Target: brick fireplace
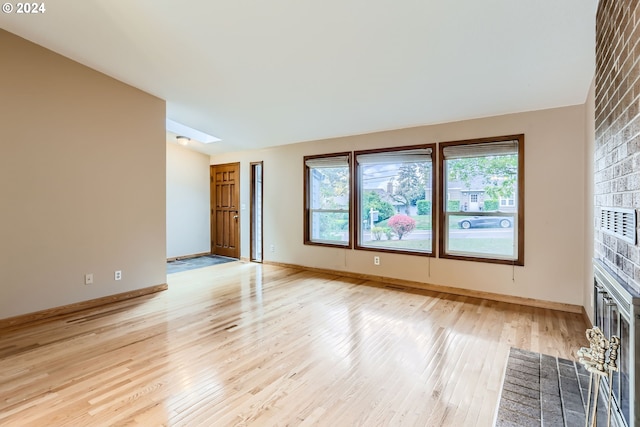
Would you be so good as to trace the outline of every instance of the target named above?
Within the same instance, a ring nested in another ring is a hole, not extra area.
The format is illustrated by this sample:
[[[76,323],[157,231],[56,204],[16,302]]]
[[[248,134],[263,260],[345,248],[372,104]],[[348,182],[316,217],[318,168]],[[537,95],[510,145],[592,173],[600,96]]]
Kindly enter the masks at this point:
[[[638,355],[640,314],[637,309],[640,293],[640,247],[637,242],[638,229],[636,223],[637,213],[640,208],[640,1],[616,1],[600,0],[596,20],[595,130],[594,177],[595,207],[594,254],[595,288],[594,297],[595,323],[604,329],[606,335],[625,335],[623,361],[626,365],[612,386],[618,390],[618,414],[623,414],[624,424],[631,427],[640,426],[640,412],[636,401],[640,396],[640,382],[636,376],[639,364]]]
[[[600,1],[596,22],[596,53],[595,146],[594,184],[596,229],[595,234],[595,258],[601,260],[633,288],[640,290],[640,247],[634,243],[602,230],[602,210],[609,208],[627,208],[633,210],[640,208],[640,37],[640,3],[628,1]]]

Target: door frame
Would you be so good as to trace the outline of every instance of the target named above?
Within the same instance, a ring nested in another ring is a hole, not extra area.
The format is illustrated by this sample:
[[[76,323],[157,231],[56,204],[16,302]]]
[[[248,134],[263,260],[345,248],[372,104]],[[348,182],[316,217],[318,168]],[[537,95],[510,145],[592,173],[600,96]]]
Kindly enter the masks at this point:
[[[216,240],[216,213],[216,186],[215,177],[216,169],[224,167],[225,168],[232,166],[235,170],[235,184],[234,193],[236,208],[237,224],[235,228],[235,239],[236,245],[233,258],[240,259],[241,250],[240,229],[241,220],[240,215],[240,173],[241,169],[239,161],[234,163],[216,164],[210,165],[210,235],[211,244],[210,251],[212,255],[216,255],[216,248],[215,244]]]

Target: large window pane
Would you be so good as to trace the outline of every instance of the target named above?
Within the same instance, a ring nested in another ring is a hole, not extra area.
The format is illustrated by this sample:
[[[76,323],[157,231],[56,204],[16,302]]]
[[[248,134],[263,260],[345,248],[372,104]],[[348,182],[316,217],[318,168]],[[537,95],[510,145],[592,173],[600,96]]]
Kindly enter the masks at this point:
[[[433,191],[433,173],[432,156],[433,146],[406,147],[397,149],[363,151],[355,153],[357,169],[358,237],[356,247],[387,251],[414,252],[429,254],[433,253],[433,205],[432,201]]]
[[[513,222],[515,217],[507,216],[475,216],[454,214],[452,213],[446,216],[449,220],[447,248],[449,253],[454,254],[474,256],[481,255],[512,259],[516,256],[515,240]]]
[[[305,157],[305,244],[323,244],[343,246],[350,246],[350,155],[346,153],[323,156],[313,156]]]
[[[523,265],[523,238],[521,234],[523,217],[522,205],[523,201],[522,173],[523,161],[523,135],[491,139],[490,140],[444,143],[440,145],[442,172],[442,225],[443,241],[440,250],[440,256],[447,258],[466,258]]]
[[[349,216],[347,212],[339,212],[321,211],[311,210],[311,240],[319,242],[323,241],[328,242],[343,242],[345,243],[349,241]]]

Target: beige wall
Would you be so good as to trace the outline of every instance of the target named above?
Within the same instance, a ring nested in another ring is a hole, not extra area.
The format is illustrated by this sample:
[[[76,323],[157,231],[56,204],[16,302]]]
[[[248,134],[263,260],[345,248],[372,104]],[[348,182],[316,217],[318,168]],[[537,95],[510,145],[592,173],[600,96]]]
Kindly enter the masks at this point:
[[[0,51],[3,55],[0,70],[0,121],[2,153],[0,157],[0,319],[58,306],[166,283],[165,262],[165,102],[6,32],[0,29]],[[84,273],[93,273],[95,284],[88,286],[84,285]],[[123,280],[114,282],[114,270],[123,270]]]
[[[264,160],[264,236],[265,260],[382,276],[563,303],[582,305],[584,300],[585,215],[585,106],[569,107],[474,120],[289,145],[261,151],[235,153],[211,157],[212,164],[241,161],[241,203],[249,205],[249,162]],[[492,264],[427,258],[423,257],[319,247],[303,245],[303,183],[303,155],[446,141],[512,134],[525,133],[526,236],[524,268]],[[241,212],[242,257],[249,257],[249,213]],[[381,266],[373,266],[373,255],[381,255]]]
[[[209,155],[193,151],[175,144],[166,143],[167,155],[166,199],[167,225],[167,258],[171,258],[197,254],[210,251],[210,178]]]

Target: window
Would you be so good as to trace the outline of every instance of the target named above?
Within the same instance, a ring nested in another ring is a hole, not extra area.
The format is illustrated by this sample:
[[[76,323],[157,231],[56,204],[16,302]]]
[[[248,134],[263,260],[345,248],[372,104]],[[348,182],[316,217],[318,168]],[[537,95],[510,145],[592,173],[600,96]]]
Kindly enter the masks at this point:
[[[356,248],[362,249],[423,254],[433,254],[434,244],[432,229],[432,220],[433,206],[432,202],[434,175],[432,160],[433,144],[382,150],[359,151],[354,153],[357,177],[355,190],[358,222],[354,224],[356,232]]]
[[[524,157],[524,134],[480,140],[440,143],[440,204],[441,208],[440,227],[440,257],[484,261],[509,264],[523,265],[524,255],[524,194],[523,179]],[[462,200],[464,193],[472,191],[468,204]]]
[[[428,256],[434,256],[438,237],[438,256],[444,258],[524,266],[524,134],[499,137],[321,155],[304,157],[304,243],[308,244]],[[438,168],[433,163],[437,146],[438,150]],[[438,187],[434,186],[436,168],[439,174]],[[351,193],[354,207],[352,212]]]
[[[500,197],[500,206],[502,207],[515,206],[515,201],[512,194],[511,194],[509,198]]]
[[[305,198],[305,213],[304,222],[305,230],[304,243],[344,247],[351,247],[350,233],[350,195],[351,175],[350,170],[351,156],[349,152],[319,156],[308,156],[304,158],[305,172],[304,178]]]
[[[263,162],[255,162],[250,164],[251,172],[250,201],[250,260],[256,262],[262,262],[263,258]]]

